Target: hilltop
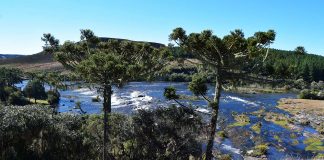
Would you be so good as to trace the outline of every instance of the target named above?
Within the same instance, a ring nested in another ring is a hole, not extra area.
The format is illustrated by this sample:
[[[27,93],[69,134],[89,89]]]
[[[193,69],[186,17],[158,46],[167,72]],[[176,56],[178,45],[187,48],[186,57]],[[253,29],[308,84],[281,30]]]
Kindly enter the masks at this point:
[[[54,60],[54,56],[51,54],[43,52],[40,52],[35,54],[24,56],[14,55],[10,55],[11,58],[0,59],[0,66],[17,68],[21,69],[25,71],[65,71],[64,67],[58,62]],[[108,40],[127,41],[133,41],[133,40],[114,38],[100,37],[101,42],[107,42]],[[148,43],[153,46],[153,47],[158,48],[165,46],[164,44],[154,42],[136,41],[134,42],[143,43]],[[10,56],[5,56],[8,57]]]
[[[15,58],[23,56],[24,55],[12,54],[0,54],[0,59],[6,59]]]

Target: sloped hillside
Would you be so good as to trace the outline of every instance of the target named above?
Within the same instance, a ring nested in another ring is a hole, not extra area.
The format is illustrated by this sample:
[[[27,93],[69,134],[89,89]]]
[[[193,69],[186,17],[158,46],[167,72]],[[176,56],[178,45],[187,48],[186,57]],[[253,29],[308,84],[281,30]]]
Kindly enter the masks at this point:
[[[19,57],[23,56],[23,55],[9,54],[0,54],[0,59],[7,59]]]
[[[46,53],[41,52],[36,54],[31,55],[18,57],[14,58],[6,59],[0,59],[0,66],[10,67],[19,68],[25,71],[44,71],[42,70],[49,71],[60,70],[64,70],[63,66],[59,63],[55,61],[54,62],[53,55]]]
[[[12,67],[21,69],[25,71],[65,71],[64,67],[58,62],[54,60],[54,59],[53,55],[48,53],[42,52],[36,54],[24,56],[20,56],[15,58],[5,59],[1,59],[0,57],[0,68],[1,66],[8,67]],[[160,43],[150,42],[139,41],[135,41],[141,43],[148,43],[154,47],[158,48],[166,46]],[[101,41],[105,42],[109,40],[126,41],[131,41],[131,40],[115,38],[111,38],[101,37],[100,38]]]

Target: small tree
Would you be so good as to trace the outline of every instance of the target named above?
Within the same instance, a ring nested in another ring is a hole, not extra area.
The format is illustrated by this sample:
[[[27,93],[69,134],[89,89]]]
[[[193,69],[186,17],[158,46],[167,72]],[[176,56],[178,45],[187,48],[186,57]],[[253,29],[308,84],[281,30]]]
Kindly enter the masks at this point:
[[[17,83],[21,83],[22,81],[22,74],[23,74],[21,70],[12,68],[7,68],[1,67],[0,70],[0,101],[7,102],[10,94],[11,94],[17,90],[15,86],[13,86]]]
[[[12,105],[18,105],[22,106],[30,103],[31,102],[27,102],[26,98],[25,98],[21,92],[22,91],[15,91],[11,93],[10,94],[8,98],[8,103]]]
[[[12,68],[6,68],[2,67],[1,69],[0,67],[0,83],[3,85],[8,86],[12,86],[12,87],[17,83],[21,83],[22,81],[23,73],[20,69]]]
[[[57,52],[57,50],[59,46],[59,40],[55,38],[52,34],[48,33],[44,33],[42,38],[40,39],[45,42],[45,45],[43,46],[43,50],[48,53],[54,53],[56,50]]]
[[[197,138],[200,134],[202,130],[202,121],[201,117],[190,108],[182,107],[171,106],[168,108],[159,108],[153,111],[147,110],[141,110],[132,118],[134,127],[134,132],[133,136],[135,141],[132,151],[134,155],[133,159],[190,159],[189,156],[195,157],[199,157],[201,154],[201,143]]]
[[[51,90],[47,92],[47,100],[50,105],[54,105],[59,103],[60,99],[60,94],[58,90],[56,88],[55,90]]]
[[[104,119],[104,147],[103,160],[108,158],[107,150],[108,134],[108,116],[111,111],[111,106],[112,86],[122,87],[126,83],[132,80],[139,79],[151,79],[156,73],[155,71],[160,70],[166,57],[164,57],[165,50],[154,48],[148,44],[129,41],[124,41],[110,40],[107,42],[100,42],[91,30],[81,30],[81,41],[77,43],[69,41],[65,42],[55,55],[56,59],[60,62],[67,68],[78,73],[88,82],[96,84],[100,86],[100,90],[102,90],[104,99],[103,101]]]
[[[24,93],[25,93],[27,97],[32,98],[36,99],[35,100],[35,104],[37,101],[37,99],[44,99],[46,98],[46,94],[45,89],[41,82],[37,80],[32,80],[31,82],[30,80],[24,89]]]
[[[253,37],[245,38],[244,33],[240,30],[232,31],[230,34],[220,38],[215,35],[209,30],[202,31],[201,33],[192,33],[188,35],[186,33],[182,28],[176,28],[170,35],[170,40],[172,40],[179,46],[188,52],[193,54],[201,63],[197,63],[197,65],[201,66],[214,75],[215,79],[215,97],[211,100],[207,99],[208,103],[212,110],[209,135],[208,136],[208,142],[206,152],[206,159],[208,160],[212,159],[212,151],[216,129],[217,117],[218,117],[219,105],[222,85],[226,80],[239,79],[245,79],[250,78],[255,80],[255,76],[249,74],[261,63],[264,62],[268,54],[268,50],[264,53],[264,48],[269,46],[275,40],[275,33],[272,29],[266,32],[256,32]],[[204,95],[205,91],[204,81],[194,78],[189,88],[196,94]]]
[[[294,51],[295,53],[299,55],[303,55],[307,54],[307,52],[303,46],[297,46]]]

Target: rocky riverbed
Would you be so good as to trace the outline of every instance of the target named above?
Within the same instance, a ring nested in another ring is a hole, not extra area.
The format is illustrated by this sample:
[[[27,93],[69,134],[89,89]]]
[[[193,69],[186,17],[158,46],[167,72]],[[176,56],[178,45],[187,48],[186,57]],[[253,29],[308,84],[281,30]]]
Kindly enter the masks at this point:
[[[323,135],[324,135],[324,101],[322,100],[316,100],[296,99],[281,99],[279,102],[278,108],[282,109],[290,113],[291,115],[292,120],[299,124],[304,125],[309,125],[316,129],[317,131]]]

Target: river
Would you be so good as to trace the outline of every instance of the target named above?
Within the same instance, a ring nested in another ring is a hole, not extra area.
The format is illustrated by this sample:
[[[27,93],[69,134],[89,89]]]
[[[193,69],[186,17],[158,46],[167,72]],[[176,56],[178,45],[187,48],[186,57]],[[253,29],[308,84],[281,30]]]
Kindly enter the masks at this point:
[[[262,138],[262,142],[271,144],[268,153],[268,159],[281,159],[288,156],[298,158],[296,157],[308,158],[314,156],[314,154],[305,150],[305,146],[303,143],[307,135],[318,134],[314,129],[306,126],[298,126],[301,128],[297,131],[294,131],[287,129],[268,121],[261,120],[255,116],[249,115],[251,122],[248,126],[239,127],[250,133],[250,137],[246,137],[247,139],[258,136]],[[139,109],[153,109],[157,107],[163,107],[176,103],[166,100],[163,96],[164,87],[171,86],[176,88],[178,94],[192,96],[192,94],[187,87],[188,83],[162,82],[130,82],[122,88],[113,88],[112,105],[112,111],[125,114],[131,114],[135,112]],[[222,117],[226,117],[226,124],[232,123],[235,121],[232,115],[233,112],[239,113],[250,113],[263,109],[278,113],[287,113],[275,107],[277,105],[277,101],[282,98],[296,98],[296,94],[288,93],[258,94],[241,94],[229,92],[222,92],[220,104],[220,113]],[[102,102],[92,102],[92,99],[98,96],[102,99],[102,98],[95,88],[90,89],[79,84],[75,84],[73,89],[64,90],[60,90],[61,98],[57,110],[59,112],[63,112],[80,113],[80,110],[75,108],[76,102],[80,102],[82,110],[89,114],[94,114],[101,113],[102,109]],[[230,153],[237,159],[242,159],[241,153],[250,149],[232,143],[231,137],[229,137],[216,144],[216,147],[226,153]],[[185,100],[180,100],[185,104],[196,106],[196,110],[206,116],[210,113],[210,109],[206,107],[207,103],[202,99],[193,101]],[[249,127],[261,121],[262,121],[262,126],[260,134],[254,133]],[[210,85],[207,94],[209,97],[213,97],[214,89]],[[27,81],[25,81],[21,84],[17,84],[18,87],[22,88],[26,85]],[[275,138],[276,136],[280,136],[281,142],[273,143],[279,138]],[[292,144],[293,140],[298,142],[298,144]],[[292,138],[291,135],[292,133],[296,136]],[[47,85],[46,90],[50,89]]]

